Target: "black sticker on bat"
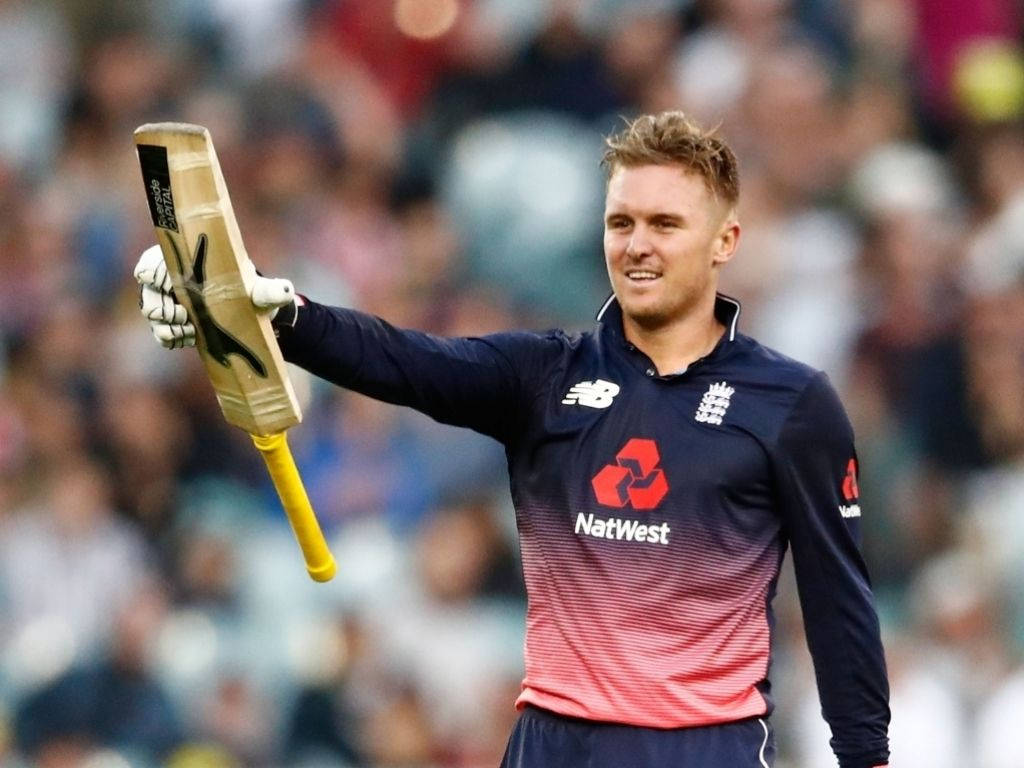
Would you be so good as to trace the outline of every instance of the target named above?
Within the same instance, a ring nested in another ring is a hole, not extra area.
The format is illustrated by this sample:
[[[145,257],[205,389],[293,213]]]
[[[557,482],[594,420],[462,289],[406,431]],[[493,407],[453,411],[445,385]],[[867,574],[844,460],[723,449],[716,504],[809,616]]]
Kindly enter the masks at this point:
[[[138,145],[137,150],[146,189],[147,198],[154,226],[180,233],[171,188],[166,147],[153,145]]]
[[[227,356],[233,354],[240,356],[259,377],[267,379],[267,370],[262,361],[249,349],[216,323],[206,303],[203,288],[206,277],[205,273],[208,242],[207,234],[200,234],[197,240],[191,275],[186,272],[181,255],[173,238],[169,238],[180,271],[193,308],[193,320],[198,327],[206,344],[206,351],[220,364],[225,367],[231,367]]]

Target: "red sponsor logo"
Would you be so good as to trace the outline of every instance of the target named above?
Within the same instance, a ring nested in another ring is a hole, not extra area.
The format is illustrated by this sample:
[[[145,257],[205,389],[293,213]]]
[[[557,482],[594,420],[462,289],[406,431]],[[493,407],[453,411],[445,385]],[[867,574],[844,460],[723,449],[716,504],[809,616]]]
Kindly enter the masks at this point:
[[[658,467],[660,457],[655,440],[634,438],[628,441],[616,455],[616,463],[604,466],[592,479],[592,485],[598,502],[603,505],[618,508],[630,506],[638,510],[655,509],[668,492],[669,487],[663,470]]]
[[[851,458],[848,463],[846,473],[842,485],[842,495],[847,502],[853,502],[859,498],[859,491],[856,478],[857,472],[857,464],[855,459]]]

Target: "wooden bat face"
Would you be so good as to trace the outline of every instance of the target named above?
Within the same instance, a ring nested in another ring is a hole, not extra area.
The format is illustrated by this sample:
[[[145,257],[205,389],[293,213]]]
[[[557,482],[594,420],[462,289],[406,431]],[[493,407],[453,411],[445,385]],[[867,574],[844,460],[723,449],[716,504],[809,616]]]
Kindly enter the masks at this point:
[[[144,125],[136,131],[135,137],[153,224],[179,301],[184,305],[197,329],[197,345],[226,420],[256,435],[267,435],[282,431],[300,421],[302,417],[268,318],[256,311],[248,297],[255,270],[246,253],[209,134],[202,127],[173,123]]]

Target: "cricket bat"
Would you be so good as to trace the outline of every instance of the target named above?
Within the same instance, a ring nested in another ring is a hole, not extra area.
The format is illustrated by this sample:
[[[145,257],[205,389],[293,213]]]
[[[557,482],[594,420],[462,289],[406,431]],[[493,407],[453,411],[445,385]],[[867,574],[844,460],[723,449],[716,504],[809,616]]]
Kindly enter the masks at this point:
[[[204,127],[182,123],[143,124],[133,133],[154,228],[179,302],[184,305],[196,329],[196,345],[226,420],[248,432],[262,455],[304,557],[309,575],[316,581],[329,581],[336,573],[336,563],[326,543],[287,444],[285,431],[301,421],[301,412],[268,316],[257,311],[249,299],[256,271],[245,249],[210,135]]]

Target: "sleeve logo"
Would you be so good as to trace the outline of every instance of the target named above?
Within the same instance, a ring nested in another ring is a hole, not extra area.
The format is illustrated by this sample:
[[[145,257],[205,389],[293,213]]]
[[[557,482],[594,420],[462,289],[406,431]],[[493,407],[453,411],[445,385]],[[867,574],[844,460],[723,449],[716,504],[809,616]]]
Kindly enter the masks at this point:
[[[565,405],[577,405],[601,409],[609,407],[612,403],[614,398],[620,391],[620,385],[601,379],[597,379],[593,381],[582,381],[572,386],[561,402]]]
[[[842,482],[841,491],[843,498],[846,503],[839,506],[840,515],[844,518],[856,518],[861,516],[861,509],[858,502],[859,498],[859,489],[857,483],[857,464],[856,459],[851,458],[847,465],[846,473]]]

